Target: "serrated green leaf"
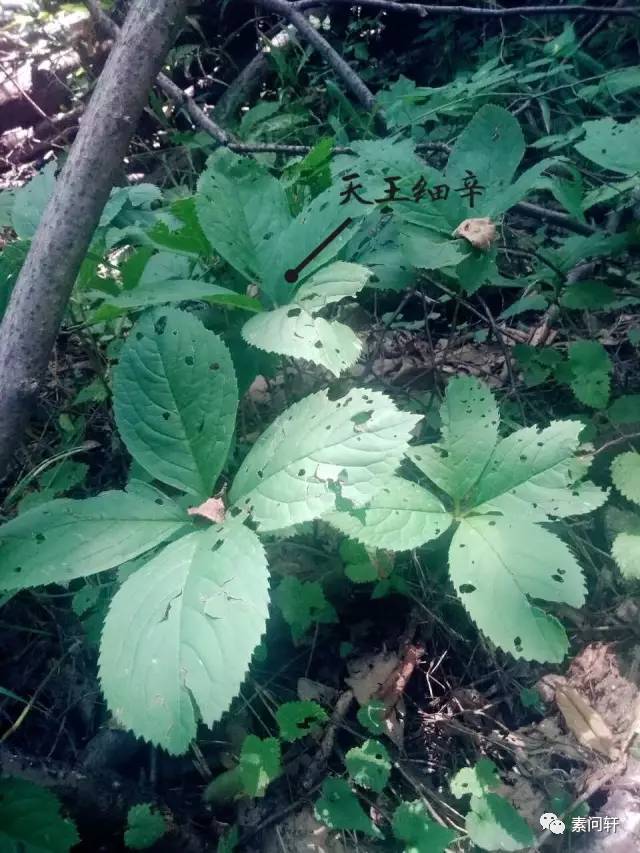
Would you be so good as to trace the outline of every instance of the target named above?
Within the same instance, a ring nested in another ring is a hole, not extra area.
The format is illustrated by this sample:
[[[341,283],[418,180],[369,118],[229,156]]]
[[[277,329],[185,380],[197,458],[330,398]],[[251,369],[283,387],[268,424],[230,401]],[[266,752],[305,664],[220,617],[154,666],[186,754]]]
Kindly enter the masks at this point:
[[[631,394],[617,398],[608,409],[607,414],[613,424],[640,423],[640,394]]]
[[[125,846],[137,850],[146,849],[154,845],[167,831],[167,827],[163,817],[150,802],[132,806],[129,810],[127,817],[127,828],[124,835]]]
[[[256,315],[243,326],[242,335],[247,342],[266,351],[305,359],[328,369],[336,376],[356,362],[361,350],[361,342],[350,328],[337,322],[329,322],[316,315],[328,305],[358,293],[365,286],[371,275],[370,270],[356,264],[336,262],[314,274],[302,285],[289,305]]]
[[[141,309],[171,303],[193,300],[207,301],[213,304],[220,304],[243,308],[252,311],[260,310],[259,302],[235,291],[209,282],[189,279],[173,279],[161,282],[149,282],[145,284],[140,284],[130,291],[124,291],[119,296],[107,297],[104,304],[122,309]]]
[[[360,831],[371,837],[379,838],[383,835],[369,816],[365,813],[358,799],[345,780],[334,778],[329,778],[324,781],[322,788],[322,795],[315,805],[315,813],[317,818],[332,829]]]
[[[173,309],[161,309],[147,314],[136,324],[123,348],[114,377],[114,409],[119,430],[132,456],[158,480],[202,498],[210,498],[227,457],[234,431],[238,397],[236,379],[228,349],[219,337],[206,329],[193,315]]]
[[[407,455],[426,476],[454,499],[462,498],[476,482],[484,470],[497,442],[499,415],[495,399],[486,385],[473,378],[457,377],[450,381],[440,411],[442,426],[442,438],[438,445],[426,445],[410,449]]]
[[[571,382],[571,387],[578,400],[588,406],[599,409],[605,408],[608,402],[610,393],[610,376],[613,370],[613,365],[604,347],[596,341],[583,341],[573,341],[569,346],[568,351],[569,365],[571,369],[573,378]]]
[[[460,799],[467,795],[480,796],[499,786],[501,782],[496,765],[490,759],[482,758],[472,767],[461,768],[450,780],[450,788],[454,797]]]
[[[577,310],[602,309],[612,304],[616,298],[615,292],[605,283],[598,281],[580,281],[566,288],[561,295],[559,301],[563,307]]]
[[[502,212],[501,196],[510,185],[525,152],[525,140],[518,121],[505,108],[488,104],[480,108],[458,138],[449,157],[445,173],[449,184],[454,188],[463,187],[465,178],[471,173],[477,177],[479,185],[484,188],[481,195],[475,200],[473,216],[485,216]]]
[[[222,716],[240,689],[254,650],[264,632],[268,609],[268,574],[265,553],[256,535],[235,520],[192,533],[167,547],[127,579],[113,598],[103,631],[100,656],[100,676],[107,703],[117,720],[136,734],[176,755],[185,752],[195,735],[198,717],[209,727]]]
[[[401,551],[413,549],[441,535],[452,524],[452,518],[439,499],[416,484],[397,477],[392,477],[384,484],[364,509],[352,514],[341,512],[328,514],[324,519],[342,532],[369,547]]]
[[[324,709],[314,701],[293,701],[279,706],[276,712],[276,720],[279,727],[280,737],[284,740],[292,742],[305,737],[317,729],[320,724],[327,721],[328,717]]]
[[[287,576],[281,581],[274,594],[274,599],[281,611],[286,622],[290,626],[294,642],[298,641],[312,625],[317,623],[324,624],[334,623],[338,621],[336,611],[327,599],[319,581],[312,581],[304,582],[293,576]]]
[[[629,579],[640,579],[640,516],[629,513],[626,528],[615,537],[612,546],[612,555],[624,576]]]
[[[386,717],[387,711],[385,704],[379,700],[372,700],[372,701],[358,709],[357,716],[358,722],[365,728],[372,733],[377,735],[383,733],[385,729],[384,721]]]
[[[483,850],[492,851],[514,851],[529,848],[534,844],[534,835],[530,827],[509,802],[503,798],[493,793],[488,793],[480,797],[471,797],[471,811],[466,815],[465,825],[471,840]]]
[[[640,505],[640,453],[632,451],[628,451],[617,456],[613,461],[611,467],[611,472],[613,483],[616,488],[624,497],[633,502]]]
[[[395,471],[408,444],[411,430],[420,417],[399,411],[387,397],[379,392],[355,389],[339,400],[330,400],[327,391],[320,391],[293,405],[274,421],[253,446],[237,474],[229,498],[240,508],[248,509],[261,531],[281,529],[323,516],[336,508],[336,489],[340,490],[341,496],[358,506],[366,503],[378,489],[381,482]]]
[[[53,583],[63,583],[113,568],[150,550],[171,537],[189,522],[186,514],[170,499],[151,487],[143,491],[110,491],[86,500],[57,499],[28,510],[0,527],[0,589],[11,590]]]
[[[567,653],[568,641],[560,622],[531,604],[529,599],[540,599],[568,604],[579,608],[585,600],[585,585],[580,567],[566,545],[552,533],[520,516],[514,515],[507,517],[485,515],[468,517],[462,520],[452,540],[449,553],[450,577],[463,604],[482,632],[498,646],[514,656],[530,660],[560,662]]]
[[[403,802],[396,809],[393,816],[392,827],[395,838],[404,843],[404,853],[443,853],[455,839],[456,832],[437,823],[431,819],[423,802],[417,799],[413,802]]]
[[[626,123],[621,123],[610,117],[584,122],[583,127],[586,132],[584,140],[575,144],[576,150],[585,157],[594,162],[603,168],[627,174],[633,174],[640,171],[640,153],[636,144],[640,127],[640,120],[636,118]]]
[[[477,512],[500,512],[511,517],[525,512],[530,521],[543,521],[551,517],[563,517],[588,513],[603,505],[607,494],[590,482],[583,479],[587,472],[587,466],[574,458],[583,424],[578,421],[555,421],[539,432],[534,426],[518,430],[499,442],[482,477],[473,492],[471,502]]]
[[[370,789],[378,793],[382,792],[388,781],[391,770],[391,761],[386,747],[377,740],[367,740],[359,747],[354,747],[345,754],[345,766],[354,783],[362,787]]]
[[[239,762],[240,775],[245,793],[251,797],[263,797],[270,782],[277,778],[282,773],[280,741],[272,737],[263,739],[251,734],[244,739],[241,751]]]
[[[0,780],[0,847],[3,853],[66,853],[80,841],[74,822],[61,815],[61,804],[57,797],[46,789],[27,781],[15,778],[7,777]]]
[[[308,312],[294,304],[256,315],[243,326],[242,335],[248,343],[267,352],[282,354],[302,359],[326,368],[336,376],[355,364],[360,354],[362,345],[360,340],[348,326],[337,322],[329,322]]]
[[[253,159],[238,156],[226,151],[218,151],[209,158],[206,169],[199,179],[196,206],[199,223],[211,246],[229,263],[248,280],[254,282],[260,279],[265,263],[263,258],[265,237],[279,233],[288,225],[291,219],[284,189],[281,184]]]

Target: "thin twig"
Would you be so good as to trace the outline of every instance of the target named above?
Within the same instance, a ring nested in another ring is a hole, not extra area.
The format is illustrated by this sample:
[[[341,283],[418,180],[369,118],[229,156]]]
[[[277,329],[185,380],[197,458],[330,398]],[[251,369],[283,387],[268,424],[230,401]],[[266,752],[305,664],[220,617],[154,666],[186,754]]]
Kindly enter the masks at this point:
[[[156,83],[169,99],[185,111],[194,124],[206,132],[224,146],[229,145],[230,135],[208,116],[204,112],[192,98],[188,95],[167,76],[162,72],[157,75]],[[97,26],[113,39],[117,38],[120,32],[120,28],[103,10],[98,0],[84,0],[92,18]]]
[[[333,69],[360,103],[368,110],[373,110],[376,103],[375,96],[349,64],[339,55],[329,43],[312,25],[295,5],[284,0],[259,0],[260,5],[286,18],[304,38],[326,61]]]
[[[556,5],[522,6],[507,8],[473,7],[458,5],[434,5],[419,3],[404,3],[393,0],[321,0],[298,0],[292,5],[301,10],[318,6],[339,5],[365,7],[386,11],[415,14],[424,17],[431,15],[455,15],[471,17],[486,17],[500,18],[518,16],[528,17],[552,14],[569,15],[577,15],[593,13],[628,16],[638,16],[639,12],[638,7],[627,7],[611,8],[606,6],[570,5]]]

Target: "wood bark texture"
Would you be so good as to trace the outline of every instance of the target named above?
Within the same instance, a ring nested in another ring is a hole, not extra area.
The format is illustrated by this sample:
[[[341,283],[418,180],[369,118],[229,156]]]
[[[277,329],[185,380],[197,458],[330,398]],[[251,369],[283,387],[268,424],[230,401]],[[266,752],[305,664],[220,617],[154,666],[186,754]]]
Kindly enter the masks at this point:
[[[135,0],[98,82],[65,165],[35,235],[27,258],[16,283],[0,329],[0,480],[4,477],[20,439],[43,376],[77,275],[152,85],[170,46],[175,26],[184,13],[187,0]]]

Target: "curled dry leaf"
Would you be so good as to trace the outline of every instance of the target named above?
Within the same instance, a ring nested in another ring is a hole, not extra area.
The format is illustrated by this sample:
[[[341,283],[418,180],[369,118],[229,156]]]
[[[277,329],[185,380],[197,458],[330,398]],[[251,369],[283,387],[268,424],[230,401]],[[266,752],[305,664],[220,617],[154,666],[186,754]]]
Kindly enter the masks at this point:
[[[601,715],[562,676],[547,675],[540,681],[539,688],[542,696],[548,701],[554,698],[567,727],[581,745],[615,760],[619,754],[613,733]]]
[[[489,218],[470,218],[462,221],[453,232],[453,237],[461,237],[465,239],[474,247],[480,249],[488,249],[496,238],[496,227]]]
[[[198,506],[188,508],[188,514],[192,516],[201,516],[215,523],[223,523],[225,519],[225,509],[223,500],[219,498],[210,498]]]

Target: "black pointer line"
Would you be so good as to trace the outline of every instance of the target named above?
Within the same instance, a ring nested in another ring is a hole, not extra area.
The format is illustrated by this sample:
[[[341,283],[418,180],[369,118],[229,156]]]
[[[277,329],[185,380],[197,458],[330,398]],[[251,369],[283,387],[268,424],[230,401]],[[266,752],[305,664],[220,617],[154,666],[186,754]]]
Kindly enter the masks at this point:
[[[297,282],[300,272],[307,266],[334,240],[354,221],[350,216],[319,244],[297,267],[289,269],[285,272],[284,277],[287,282],[292,284]]]

